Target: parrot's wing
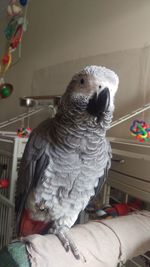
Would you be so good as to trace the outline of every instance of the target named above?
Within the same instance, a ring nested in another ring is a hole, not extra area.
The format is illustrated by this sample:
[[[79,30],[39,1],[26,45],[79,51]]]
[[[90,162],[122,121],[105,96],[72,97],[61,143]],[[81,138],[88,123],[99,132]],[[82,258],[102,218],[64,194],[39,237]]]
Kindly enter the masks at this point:
[[[93,198],[96,199],[99,194],[101,191],[108,177],[109,166],[108,168],[109,164],[107,164],[106,168],[105,168],[103,176],[100,177],[99,180],[97,187],[95,189],[95,194]],[[92,200],[93,202],[93,199]]]
[[[111,147],[109,142],[107,139],[107,150],[108,154],[107,158],[107,162],[106,166],[104,170],[104,174],[100,177],[99,176],[99,181],[97,187],[95,189],[95,194],[90,200],[90,202],[93,202],[97,197],[101,191],[108,177],[108,172],[110,168],[111,164],[111,160],[112,156],[111,151]]]
[[[43,134],[44,131],[40,132],[41,127],[37,129],[39,130],[34,130],[31,134],[26,146],[25,149],[21,162],[18,179],[17,181],[16,202],[17,226],[19,227],[19,225],[22,214],[25,204],[28,195],[32,188],[36,187],[37,183],[41,179],[44,172],[49,162],[49,158],[45,151],[46,151],[46,147],[48,143],[46,139],[45,134]]]

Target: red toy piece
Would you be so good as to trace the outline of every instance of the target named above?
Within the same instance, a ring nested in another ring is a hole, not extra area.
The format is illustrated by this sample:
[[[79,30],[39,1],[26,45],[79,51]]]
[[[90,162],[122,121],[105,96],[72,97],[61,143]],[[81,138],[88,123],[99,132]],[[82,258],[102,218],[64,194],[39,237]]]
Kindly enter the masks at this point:
[[[118,214],[118,216],[123,216],[128,214],[130,210],[129,205],[124,203],[119,203],[121,204],[115,204],[114,207],[116,210]]]
[[[9,183],[8,179],[1,179],[0,182],[0,188],[8,188],[9,184]]]
[[[141,200],[137,199],[134,200],[134,201],[127,203],[121,203],[115,204],[110,207],[105,208],[104,211],[110,216],[114,217],[119,216],[123,216],[129,214],[129,213],[134,211],[137,210],[141,210],[142,208],[143,202]]]
[[[2,58],[3,65],[7,65],[9,61],[9,55],[7,54],[3,56],[5,57]]]
[[[15,33],[10,42],[10,46],[12,49],[16,49],[18,45],[21,41],[23,33],[23,26],[21,25],[19,25],[18,28],[17,28]]]

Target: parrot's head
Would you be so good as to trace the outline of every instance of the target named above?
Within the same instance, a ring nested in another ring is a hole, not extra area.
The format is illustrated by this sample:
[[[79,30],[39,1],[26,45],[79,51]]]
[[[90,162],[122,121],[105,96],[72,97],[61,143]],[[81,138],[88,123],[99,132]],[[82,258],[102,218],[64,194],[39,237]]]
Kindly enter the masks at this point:
[[[65,106],[65,112],[70,112],[70,114],[80,113],[81,115],[86,114],[92,118],[94,118],[99,122],[103,116],[107,111],[112,113],[114,109],[114,97],[118,88],[119,79],[116,73],[111,70],[104,67],[98,66],[88,66],[83,68],[79,73],[75,74],[69,84],[65,93],[62,97],[62,101],[61,102],[62,106]]]

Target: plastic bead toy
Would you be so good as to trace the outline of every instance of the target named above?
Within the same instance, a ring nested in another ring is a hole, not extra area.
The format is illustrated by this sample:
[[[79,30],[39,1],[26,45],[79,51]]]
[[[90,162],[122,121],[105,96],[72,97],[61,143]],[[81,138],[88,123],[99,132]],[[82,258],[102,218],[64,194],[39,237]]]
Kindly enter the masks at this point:
[[[5,83],[3,84],[1,84],[0,87],[0,100],[2,98],[6,98],[12,94],[13,90],[13,86],[11,84]]]
[[[12,60],[11,52],[10,51],[4,55],[2,59],[2,63],[3,73],[7,71],[11,64]]]
[[[142,120],[134,120],[131,126],[130,127],[131,135],[134,136],[135,136],[135,138],[141,142],[149,141],[148,140],[148,139],[150,136],[150,129],[149,125]]]
[[[23,6],[26,6],[28,1],[26,0],[20,0],[20,4]]]
[[[20,24],[17,28],[15,33],[10,42],[10,46],[12,49],[16,49],[18,45],[21,41],[23,34],[23,26],[21,25]]]
[[[22,137],[29,137],[29,136],[31,132],[31,128],[27,127],[28,128],[23,127],[21,128],[19,128],[17,132],[17,136]]]
[[[9,22],[7,26],[4,31],[5,35],[5,36],[8,41],[11,40],[11,39],[16,31],[17,27],[18,27],[18,23],[17,19],[13,18],[9,21]]]

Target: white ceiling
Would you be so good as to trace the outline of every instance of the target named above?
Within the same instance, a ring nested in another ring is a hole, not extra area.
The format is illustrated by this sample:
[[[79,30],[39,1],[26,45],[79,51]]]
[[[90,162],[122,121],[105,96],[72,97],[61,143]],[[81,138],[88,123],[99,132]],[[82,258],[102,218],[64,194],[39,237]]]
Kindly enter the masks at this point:
[[[6,7],[8,6],[9,0],[0,0],[0,18],[6,14]]]

